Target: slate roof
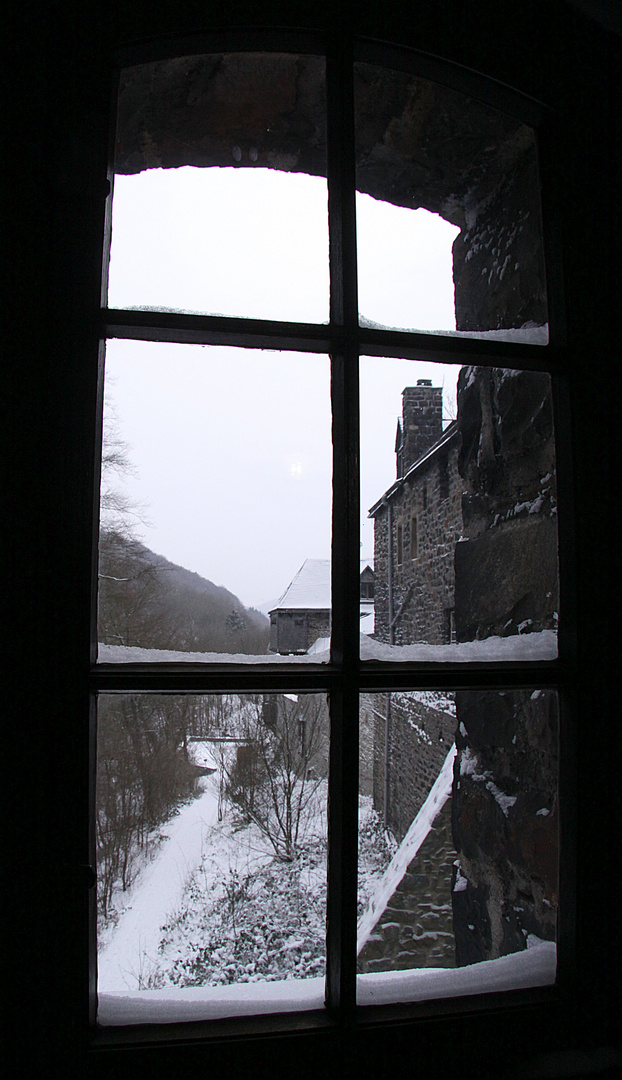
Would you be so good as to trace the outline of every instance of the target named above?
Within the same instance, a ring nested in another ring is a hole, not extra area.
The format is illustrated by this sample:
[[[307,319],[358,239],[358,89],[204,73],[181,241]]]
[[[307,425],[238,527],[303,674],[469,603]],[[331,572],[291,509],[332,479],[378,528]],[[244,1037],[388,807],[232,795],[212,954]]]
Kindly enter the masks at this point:
[[[453,421],[445,430],[437,441],[415,462],[411,466],[403,477],[398,477],[379,499],[375,502],[368,512],[368,517],[374,517],[385,503],[401,489],[406,481],[411,480],[416,472],[428,465],[430,461],[441,449],[449,444],[458,434],[457,422]]]

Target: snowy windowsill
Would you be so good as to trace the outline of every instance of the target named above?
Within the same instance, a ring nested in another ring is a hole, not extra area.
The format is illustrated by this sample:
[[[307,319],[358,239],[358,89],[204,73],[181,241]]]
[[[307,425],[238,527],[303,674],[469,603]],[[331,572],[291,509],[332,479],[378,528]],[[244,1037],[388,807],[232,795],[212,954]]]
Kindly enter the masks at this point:
[[[324,652],[316,652],[312,654],[290,654],[284,655],[272,653],[263,655],[236,653],[193,652],[124,646],[98,643],[98,664],[141,663],[232,664],[248,665],[257,664],[275,665],[288,664],[309,664],[328,663],[330,658],[328,649]]]
[[[393,646],[376,641],[364,634],[360,636],[360,655],[362,660],[375,660],[399,662],[459,662],[532,661],[556,659],[558,655],[557,634],[553,629],[504,637],[492,637],[479,641],[440,645],[422,643],[400,646]],[[262,664],[276,665],[287,664],[320,664],[330,662],[329,639],[323,638],[306,654],[281,655],[272,653],[263,655],[193,652],[98,644],[98,664],[139,663]]]
[[[324,1006],[324,979],[319,977],[299,981],[291,980],[220,987],[174,988],[137,992],[109,992],[99,994],[98,1023],[104,1027],[150,1023],[168,1023],[319,1009]],[[359,975],[357,979],[357,1003],[363,1005],[402,1003],[553,985],[556,972],[556,943],[536,941],[527,950],[495,960],[457,969],[422,969]]]
[[[422,643],[399,646],[382,643],[361,635],[361,660],[427,662],[451,662],[455,663],[552,660],[558,657],[557,633],[552,629],[504,637],[492,636],[483,640],[440,645],[434,645]]]

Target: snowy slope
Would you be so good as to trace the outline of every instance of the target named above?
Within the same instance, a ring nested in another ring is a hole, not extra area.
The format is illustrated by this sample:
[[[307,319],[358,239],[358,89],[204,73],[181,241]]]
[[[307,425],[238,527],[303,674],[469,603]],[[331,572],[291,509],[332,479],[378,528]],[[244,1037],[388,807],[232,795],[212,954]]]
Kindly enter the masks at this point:
[[[209,784],[199,798],[183,806],[177,816],[161,829],[168,837],[158,855],[140,876],[134,887],[131,905],[124,911],[110,940],[98,957],[98,991],[138,990],[144,985],[156,962],[161,935],[160,928],[175,911],[179,904],[189,875],[199,863],[206,830],[216,822],[218,801],[215,787]]]

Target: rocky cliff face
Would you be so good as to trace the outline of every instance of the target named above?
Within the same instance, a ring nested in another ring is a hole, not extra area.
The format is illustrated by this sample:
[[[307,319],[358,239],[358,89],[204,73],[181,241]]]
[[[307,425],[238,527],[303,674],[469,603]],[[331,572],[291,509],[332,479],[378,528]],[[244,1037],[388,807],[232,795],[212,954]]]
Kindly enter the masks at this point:
[[[452,829],[458,856],[452,887],[456,962],[459,966],[524,950],[529,933],[547,940],[555,940],[557,909],[558,833],[557,774],[557,699],[554,691],[464,692],[457,694],[459,723],[452,803]]]
[[[425,207],[461,228],[453,249],[457,328],[461,330],[488,330],[545,324],[547,316],[534,132],[510,117],[450,89],[407,74],[360,63],[355,69],[357,189],[375,198],[409,208]],[[121,72],[116,152],[117,173],[184,166],[261,167],[326,176],[326,97],[323,59],[287,54],[236,53],[186,57],[136,66]]]
[[[458,382],[458,426],[461,443],[458,464],[464,490],[462,499],[463,541],[456,546],[456,626],[459,641],[555,628],[558,613],[556,468],[550,378],[546,373],[463,367]]]
[[[457,964],[462,965],[524,949],[529,934],[554,941],[556,929],[558,852],[557,783],[558,700],[555,692],[534,687],[533,691],[463,692],[456,695],[458,730],[452,806],[452,826],[458,861],[452,889]],[[462,440],[458,465],[465,489],[462,500],[464,540],[456,545],[456,627],[459,640],[482,639],[492,635],[511,636],[556,627],[558,607],[556,468],[550,380],[548,374],[465,367],[460,374],[458,393],[458,426]]]

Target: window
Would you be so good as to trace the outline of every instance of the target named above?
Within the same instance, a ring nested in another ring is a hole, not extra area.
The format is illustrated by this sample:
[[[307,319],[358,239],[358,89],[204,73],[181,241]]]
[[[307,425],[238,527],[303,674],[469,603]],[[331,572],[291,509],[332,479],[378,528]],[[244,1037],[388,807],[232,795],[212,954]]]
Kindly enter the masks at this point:
[[[164,971],[138,954],[129,995],[105,979],[107,957],[100,955],[100,1023],[195,1019],[269,1011],[334,1010],[488,991],[497,984],[488,964],[520,956],[504,965],[503,990],[555,981],[559,807],[557,805],[558,660],[555,453],[535,131],[510,113],[465,96],[440,65],[434,79],[417,72],[417,58],[362,44],[346,76],[316,52],[222,52],[141,64],[121,72],[109,300],[103,313],[109,373],[119,355],[119,384],[136,379],[138,399],[157,383],[187,383],[188,401],[206,403],[194,423],[213,425],[226,414],[214,391],[226,368],[230,412],[220,432],[228,453],[247,433],[240,421],[262,408],[262,386],[279,384],[283,414],[271,416],[270,436],[313,410],[318,433],[315,460],[327,458],[332,420],[332,533],[325,559],[308,557],[289,589],[310,586],[290,607],[271,608],[270,653],[256,644],[262,626],[232,597],[220,643],[191,614],[186,572],[121,531],[106,526],[100,544],[99,639],[104,641],[92,679],[99,699],[99,843],[104,908],[131,855],[122,828],[112,829],[119,808],[119,775],[137,804],[135,834],[164,826],[180,785],[189,786],[211,770],[221,778],[212,791],[213,821],[221,821],[224,798],[258,829],[282,864],[295,862],[300,831],[316,824],[308,879],[326,873],[323,889],[315,890],[315,925],[303,940],[283,900],[279,938],[257,941],[265,910],[240,908],[260,891],[283,888],[266,865],[252,872],[230,865],[214,901],[231,947],[213,938]],[[402,389],[396,476],[375,506],[374,635],[360,635],[359,391],[373,370],[381,382],[395,364],[412,371]],[[269,170],[321,184],[329,213],[319,214],[309,230],[319,249],[283,223],[282,245],[264,251],[265,235],[238,234],[231,290],[216,261],[224,240],[209,244],[219,218],[236,223],[241,173]],[[391,249],[373,251],[383,202],[387,223],[426,205],[452,218],[440,222],[452,244],[456,307],[448,313],[411,294],[425,291],[427,258],[423,223],[417,242],[425,254],[404,269],[401,304],[390,286]],[[204,223],[186,294],[177,290],[192,252],[195,221],[184,222],[184,199],[168,221],[173,171],[215,169],[232,175],[206,202],[217,212]],[[233,501],[241,503],[243,548],[248,553],[248,500],[268,498],[253,484],[251,466],[268,437],[260,416],[245,450],[249,480],[241,468],[230,471],[215,513],[230,521]],[[416,894],[406,921],[405,889],[426,875],[417,861],[432,830],[442,837],[441,904]],[[133,218],[126,179],[142,169],[150,189],[141,245],[125,244],[125,221]],[[520,860],[504,849],[518,811],[537,817],[539,860]],[[442,391],[421,365],[457,368],[458,422],[442,429]],[[214,504],[226,454],[206,456],[193,480],[196,500]],[[304,533],[328,519],[326,485],[317,504],[281,499]],[[405,976],[460,958],[438,992]],[[407,500],[444,506],[423,539]],[[474,852],[468,820],[485,814],[492,834],[490,850]],[[190,1007],[174,989],[233,982]],[[403,563],[431,550],[431,577],[422,583]],[[183,917],[144,953],[177,949]],[[375,815],[382,805],[397,849],[374,850],[381,843]],[[532,732],[543,731],[540,773],[526,770]],[[161,435],[167,429],[164,392],[145,426]],[[283,520],[275,510],[263,521],[276,549]],[[276,267],[291,275],[292,291],[278,297]],[[166,230],[180,262],[167,277]],[[272,950],[286,956],[280,968],[256,958]],[[451,940],[446,951],[426,947],[436,934]],[[203,384],[194,380],[193,364],[212,372]],[[271,999],[265,983],[292,983]],[[328,926],[325,951],[316,944],[319,925]],[[293,483],[303,470],[301,456],[291,460]],[[132,262],[142,244],[147,273]],[[250,263],[248,292],[238,287]]]
[[[418,554],[417,518],[414,515],[411,519],[410,530],[410,556],[411,560],[416,559]]]
[[[402,524],[398,524],[396,531],[397,560],[398,567],[402,565],[403,561],[403,528]]]
[[[448,461],[447,457],[443,455],[439,461],[439,478],[438,482],[439,500],[446,500],[449,496],[449,482]]]

